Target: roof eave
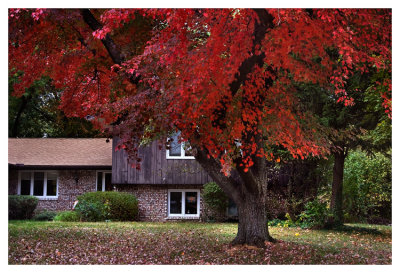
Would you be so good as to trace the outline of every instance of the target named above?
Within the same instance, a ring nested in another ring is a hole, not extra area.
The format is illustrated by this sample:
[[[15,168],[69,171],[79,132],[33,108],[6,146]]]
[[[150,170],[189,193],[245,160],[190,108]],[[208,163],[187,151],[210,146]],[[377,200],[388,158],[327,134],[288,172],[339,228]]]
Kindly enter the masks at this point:
[[[30,169],[41,170],[68,170],[72,169],[89,170],[111,170],[113,166],[109,165],[33,165],[15,164],[9,163],[9,168],[14,169],[22,169],[26,170]]]

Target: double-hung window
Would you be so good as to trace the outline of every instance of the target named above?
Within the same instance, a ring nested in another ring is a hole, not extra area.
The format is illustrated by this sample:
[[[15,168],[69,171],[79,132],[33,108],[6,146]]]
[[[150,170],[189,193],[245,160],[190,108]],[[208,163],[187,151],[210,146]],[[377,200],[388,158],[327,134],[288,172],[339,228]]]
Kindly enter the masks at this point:
[[[57,172],[53,171],[19,171],[18,187],[17,192],[20,195],[26,195],[35,196],[41,199],[57,199],[58,195],[58,176]]]
[[[172,189],[168,191],[168,217],[199,217],[200,213],[200,191],[191,189],[192,190],[180,190]]]
[[[166,152],[166,158],[169,159],[195,159],[195,158],[191,152],[190,146],[186,143],[185,142],[179,143],[178,139],[180,134],[179,133],[174,135],[170,138],[169,145],[169,147]]]

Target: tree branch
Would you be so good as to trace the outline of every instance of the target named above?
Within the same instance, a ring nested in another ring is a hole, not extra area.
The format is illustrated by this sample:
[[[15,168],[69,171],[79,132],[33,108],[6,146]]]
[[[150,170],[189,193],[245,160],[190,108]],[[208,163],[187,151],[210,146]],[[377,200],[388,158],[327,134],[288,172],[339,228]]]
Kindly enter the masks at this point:
[[[233,97],[236,94],[240,87],[244,82],[246,80],[247,76],[252,70],[255,65],[262,66],[264,62],[265,54],[263,51],[260,55],[256,55],[255,52],[256,46],[261,46],[261,43],[264,38],[267,31],[273,27],[273,15],[269,14],[267,10],[263,9],[253,9],[258,16],[258,20],[255,25],[254,30],[254,41],[253,45],[252,50],[253,55],[244,61],[240,66],[238,72],[235,76],[235,80],[230,84],[230,89]]]
[[[216,161],[213,157],[211,157],[207,151],[196,146],[194,148],[198,151],[195,155],[196,160],[207,172],[211,177],[222,189],[228,196],[230,198],[236,203],[243,200],[243,196],[240,193],[239,188],[241,183],[240,183],[232,176],[226,177],[221,171],[221,167],[220,163]]]
[[[107,34],[101,41],[115,64],[122,64],[124,60],[124,59],[117,46],[111,38],[109,34]],[[81,9],[81,14],[85,23],[94,31],[95,31],[102,28],[102,24],[95,18],[89,9]]]

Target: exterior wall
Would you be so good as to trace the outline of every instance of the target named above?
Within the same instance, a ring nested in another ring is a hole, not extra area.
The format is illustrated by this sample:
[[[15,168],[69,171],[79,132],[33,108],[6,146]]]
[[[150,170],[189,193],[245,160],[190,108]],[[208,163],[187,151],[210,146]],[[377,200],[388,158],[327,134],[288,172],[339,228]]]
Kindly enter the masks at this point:
[[[67,170],[63,170],[59,171],[58,190],[58,200],[39,200],[37,209],[56,210],[68,210],[72,208],[77,196],[87,192],[96,191],[96,170],[83,170],[75,171]],[[79,178],[78,183],[76,183],[75,178],[77,175]]]
[[[58,173],[58,196],[57,200],[39,200],[37,208],[39,210],[49,210],[54,211],[67,210],[72,209],[73,204],[77,196],[87,192],[96,191],[96,170],[59,170]],[[9,194],[17,194],[18,180],[18,170],[14,169],[9,169]],[[77,184],[74,177],[80,177]]]
[[[18,180],[18,170],[12,169],[9,168],[8,175],[8,194],[11,195],[15,195],[17,194]]]
[[[122,192],[126,192],[134,194],[138,200],[139,212],[139,220],[144,221],[160,221],[181,220],[179,219],[188,220],[196,220],[200,222],[204,208],[201,196],[200,194],[200,217],[188,218],[184,218],[168,217],[168,189],[198,189],[202,190],[202,185],[128,185],[124,185],[116,185],[117,190]]]
[[[207,173],[195,159],[167,159],[165,146],[160,148],[158,142],[154,141],[147,146],[139,148],[138,153],[141,160],[140,164],[141,166],[140,170],[131,167],[129,163],[128,156],[125,150],[116,150],[117,144],[119,140],[117,137],[113,137],[112,164],[112,178],[113,184],[131,184],[135,185],[139,184],[146,185],[150,184],[157,185],[202,185],[212,180]]]

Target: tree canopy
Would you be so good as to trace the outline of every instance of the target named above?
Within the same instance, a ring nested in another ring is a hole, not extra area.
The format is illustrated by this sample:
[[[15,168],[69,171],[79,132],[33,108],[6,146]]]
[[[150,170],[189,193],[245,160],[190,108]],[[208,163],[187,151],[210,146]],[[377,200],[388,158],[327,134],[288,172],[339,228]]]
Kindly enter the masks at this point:
[[[254,164],[253,156],[273,158],[268,148],[274,145],[281,145],[295,157],[323,154],[325,142],[317,136],[306,111],[298,107],[293,82],[314,82],[331,90],[339,102],[350,105],[354,102],[345,89],[346,80],[356,71],[365,72],[378,69],[391,70],[391,10],[358,9],[328,10],[278,9],[263,10],[237,9],[150,9],[72,10],[31,10],[13,9],[9,11],[10,37],[10,68],[24,72],[20,82],[15,85],[15,95],[21,95],[39,76],[46,75],[52,77],[57,88],[63,88],[62,107],[70,116],[95,116],[108,123],[123,119],[124,123],[117,126],[127,144],[139,143],[142,136],[153,138],[179,128],[183,139],[190,139],[191,144],[204,147],[228,169],[240,148],[246,170]],[[386,78],[383,82],[376,81],[377,86],[388,86],[381,94],[384,106],[391,115],[390,79]]]
[[[259,245],[269,236],[265,226],[265,214],[257,204],[265,201],[266,161],[281,161],[274,148],[284,149],[294,158],[304,158],[310,156],[324,156],[332,146],[314,115],[299,99],[299,83],[311,83],[329,91],[331,98],[351,108],[355,99],[346,90],[348,79],[356,73],[366,74],[384,72],[389,76],[377,79],[370,87],[380,94],[386,113],[391,117],[391,9],[106,9],[102,10],[76,9],[9,9],[9,70],[24,72],[15,88],[14,94],[19,97],[35,80],[45,75],[53,79],[55,87],[63,90],[61,108],[70,116],[82,117],[90,115],[95,123],[121,138],[122,142],[119,147],[127,150],[133,159],[137,159],[137,148],[144,139],[164,139],[176,131],[180,131],[181,140],[189,142],[197,160],[217,183],[239,207],[239,229],[236,241]],[[114,124],[110,130],[107,124]]]

